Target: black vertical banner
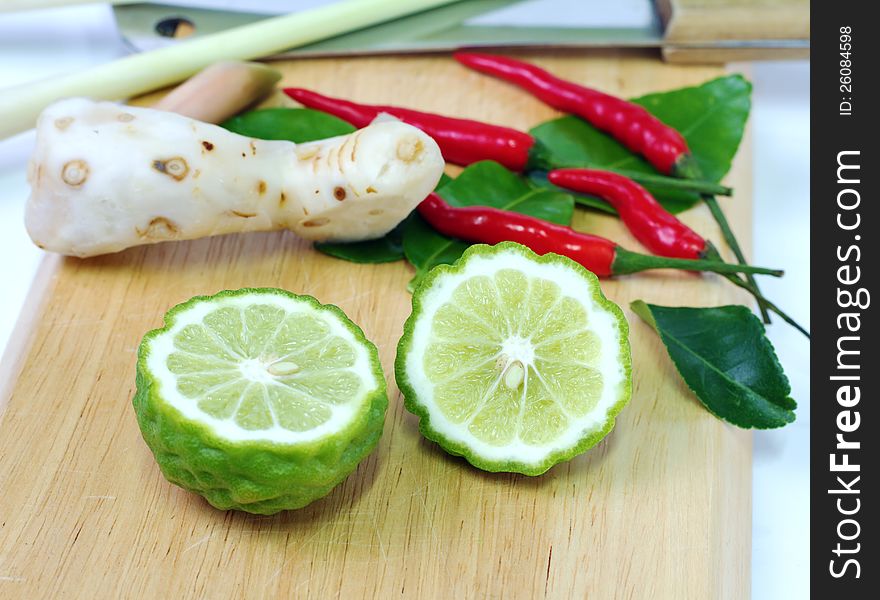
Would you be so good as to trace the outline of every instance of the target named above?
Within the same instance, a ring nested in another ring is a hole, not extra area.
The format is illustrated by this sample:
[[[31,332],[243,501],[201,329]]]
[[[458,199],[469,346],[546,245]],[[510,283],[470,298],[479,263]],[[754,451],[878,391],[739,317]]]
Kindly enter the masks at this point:
[[[874,73],[880,54],[880,34],[870,13],[876,14],[876,4],[851,0],[833,2],[825,0],[811,3],[811,312],[813,332],[811,354],[811,596],[851,600],[880,597],[880,564],[876,547],[880,540],[876,529],[877,489],[876,453],[880,437],[878,422],[878,329],[874,301],[880,301],[876,286],[880,257],[877,241],[880,224],[875,206],[880,200],[878,151],[880,97]]]

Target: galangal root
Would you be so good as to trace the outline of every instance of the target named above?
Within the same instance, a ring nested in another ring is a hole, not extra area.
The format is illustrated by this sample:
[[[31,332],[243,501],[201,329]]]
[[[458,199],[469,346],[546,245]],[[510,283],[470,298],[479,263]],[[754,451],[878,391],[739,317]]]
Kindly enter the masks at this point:
[[[301,144],[250,139],[215,126],[163,111],[81,99],[67,99],[49,106],[38,119],[36,148],[28,170],[32,191],[26,207],[26,227],[34,243],[45,250],[82,257],[119,251],[132,246],[170,240],[185,240],[220,234],[287,228],[310,240],[350,242],[380,237],[395,227],[434,189],[445,165],[437,144],[426,133],[396,120],[380,120],[349,135]]]

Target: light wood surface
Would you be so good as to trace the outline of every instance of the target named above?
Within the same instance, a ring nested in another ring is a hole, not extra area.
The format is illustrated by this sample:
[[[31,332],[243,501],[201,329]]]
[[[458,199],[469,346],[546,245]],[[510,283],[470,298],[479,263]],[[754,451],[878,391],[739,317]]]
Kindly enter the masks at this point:
[[[404,263],[362,267],[320,255],[289,233],[279,231],[164,244],[86,260],[47,256],[27,314],[4,361],[6,386],[0,400],[0,598],[615,598],[742,599],[749,593],[751,435],[717,421],[688,393],[654,333],[628,310],[634,359],[634,394],[613,431],[597,448],[537,478],[480,472],[420,437],[416,419],[403,409],[392,371],[395,347],[411,302],[405,286],[412,273]],[[302,510],[269,517],[216,511],[200,498],[165,482],[141,437],[131,408],[136,347],[145,331],[160,325],[167,308],[194,295],[247,286],[279,286],[341,306],[379,347],[391,397],[384,434],[376,451],[328,497]],[[390,102],[526,128],[555,114],[525,93],[439,58],[368,58],[278,63],[286,83],[365,101]],[[716,69],[667,65],[643,54],[592,53],[587,57],[539,55],[534,60],[563,76],[627,96],[696,83],[720,74]],[[745,299],[717,278],[655,272],[603,283],[605,293],[625,307],[636,297],[660,304],[712,305]],[[737,188],[737,198],[723,201],[745,246],[749,247],[750,180],[748,151],[742,150],[728,181]],[[604,234],[635,250],[640,246],[611,218],[579,210],[575,226]],[[719,239],[706,210],[700,206],[683,217],[699,231]]]

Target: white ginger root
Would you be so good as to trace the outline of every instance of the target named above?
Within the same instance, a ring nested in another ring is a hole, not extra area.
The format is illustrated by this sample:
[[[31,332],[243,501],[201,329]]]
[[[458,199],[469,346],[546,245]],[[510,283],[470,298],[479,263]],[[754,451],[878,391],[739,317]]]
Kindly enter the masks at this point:
[[[302,144],[252,139],[172,113],[81,99],[67,99],[49,106],[38,119],[36,149],[28,169],[32,192],[26,208],[26,227],[35,244],[50,251],[83,257],[119,251],[132,246],[170,240],[183,240],[228,233],[288,228],[307,239],[322,241],[358,241],[382,236],[402,221],[435,186],[445,166],[438,145],[422,131],[398,121],[379,122],[346,136]]]

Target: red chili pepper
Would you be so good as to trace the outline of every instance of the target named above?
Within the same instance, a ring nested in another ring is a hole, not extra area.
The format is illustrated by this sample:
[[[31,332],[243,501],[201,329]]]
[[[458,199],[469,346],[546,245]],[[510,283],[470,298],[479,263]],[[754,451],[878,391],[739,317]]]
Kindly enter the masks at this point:
[[[652,115],[643,107],[619,98],[561,79],[534,65],[506,57],[486,54],[461,52],[454,55],[460,63],[481,72],[495,76],[526,89],[546,103],[558,109],[581,117],[599,129],[607,132],[631,150],[642,155],[660,172],[690,179],[700,179],[700,170],[681,134]],[[712,192],[703,189],[703,198],[721,229],[725,239],[741,264],[746,263],[745,257],[727,220],[714,198],[704,194]],[[760,296],[759,303],[764,323],[770,322],[766,309],[771,304]],[[747,275],[748,282],[754,295],[759,298],[760,292],[753,278]]]
[[[617,210],[621,219],[636,239],[653,253],[668,257],[697,259],[706,257],[707,241],[670,213],[643,187],[631,179],[612,172],[588,169],[560,169],[549,172],[547,179],[555,185],[582,193],[595,195],[607,201]]]
[[[606,131],[632,151],[642,155],[662,173],[669,174],[689,162],[690,152],[685,140],[676,130],[660,121],[641,106],[616,97],[557,77],[534,65],[507,57],[487,54],[460,52],[453,57],[462,64],[477,71],[495,76],[525,89],[547,104],[562,111],[579,116],[601,130]]]
[[[384,105],[366,105],[329,97],[305,89],[285,88],[285,93],[305,106],[326,112],[349,122],[357,127],[365,127],[382,112],[388,113],[426,132],[436,140],[445,158],[449,162],[465,166],[483,160],[493,160],[514,171],[533,169],[545,170],[553,168],[552,160],[531,135],[511,128]],[[626,174],[643,183],[671,189],[682,189],[730,196],[730,188],[709,182],[696,180],[688,181],[651,174],[635,172]]]
[[[382,105],[366,105],[329,97],[308,90],[297,88],[287,88],[283,91],[290,97],[308,107],[326,112],[345,120],[359,128],[367,125],[381,113],[388,113],[422,130],[436,140],[446,161],[466,165],[482,160],[491,159],[514,171],[523,171],[529,161],[530,151],[536,142],[531,135],[511,128],[487,124],[476,121],[442,116],[398,107]]]
[[[667,268],[724,273],[749,272],[781,276],[783,272],[764,268],[739,265],[707,260],[694,260],[653,256],[631,252],[611,241],[598,236],[577,232],[569,227],[551,223],[526,215],[485,206],[453,207],[433,192],[418,207],[419,214],[435,229],[445,235],[475,242],[494,244],[504,241],[513,241],[524,245],[541,255],[552,252],[569,257],[600,277],[627,274],[654,268]]]

